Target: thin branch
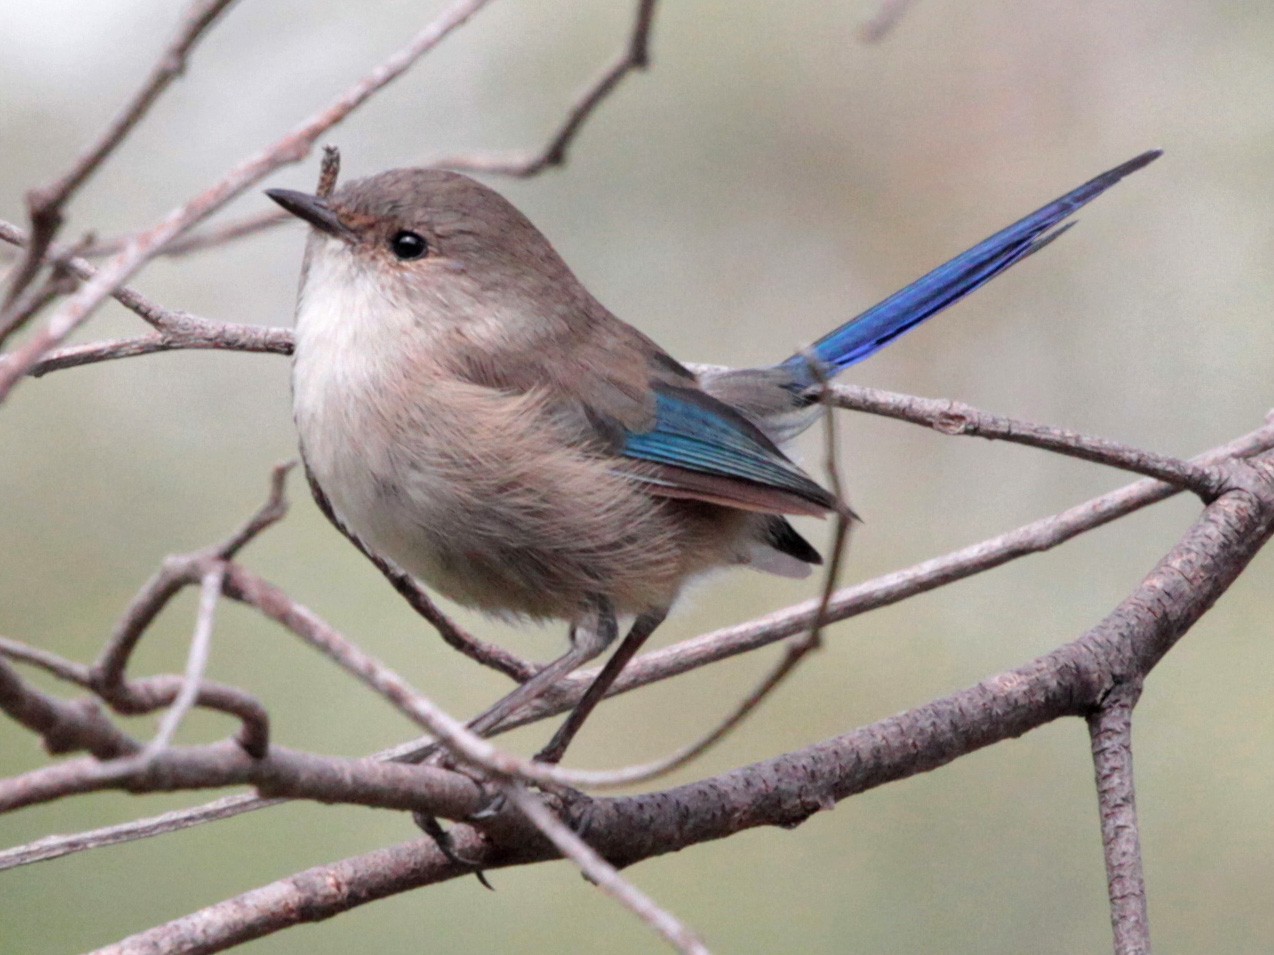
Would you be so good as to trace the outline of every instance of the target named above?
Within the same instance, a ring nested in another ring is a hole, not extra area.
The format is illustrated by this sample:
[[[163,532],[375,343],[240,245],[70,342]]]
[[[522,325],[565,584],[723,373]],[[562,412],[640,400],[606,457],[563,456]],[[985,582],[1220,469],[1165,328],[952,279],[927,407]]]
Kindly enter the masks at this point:
[[[53,835],[13,848],[0,851],[0,871],[38,862],[50,860],[78,852],[131,842],[143,838],[161,835],[224,818],[231,818],[247,810],[240,808],[246,805],[254,809],[280,805],[290,801],[286,799],[264,799],[254,794],[240,794],[215,800],[200,807],[203,812],[199,816],[192,815],[189,809],[176,810],[146,819],[132,821],[69,835]]]
[[[110,123],[99,139],[78,158],[68,172],[56,181],[29,193],[27,199],[32,225],[32,239],[23,258],[12,274],[4,305],[10,306],[34,277],[54,235],[62,222],[61,208],[72,195],[120,144],[174,79],[183,72],[191,50],[206,31],[234,0],[194,0],[184,16],[180,29],[164,51],[139,90]],[[0,321],[7,335],[17,324]]]
[[[0,656],[35,666],[60,679],[86,689],[92,684],[88,667],[45,650],[10,638],[0,637]]]
[[[206,672],[217,603],[221,595],[226,568],[224,563],[218,563],[204,575],[194,629],[182,686],[180,691],[161,721],[159,730],[140,755],[142,759],[148,760],[169,747],[182,721],[196,702]]]
[[[1142,689],[1139,680],[1117,684],[1087,718],[1094,761],[1102,837],[1106,866],[1115,955],[1151,955],[1149,924],[1136,809],[1131,731],[1133,710]]]
[[[929,399],[851,385],[830,385],[831,400],[839,407],[870,412],[927,426],[946,435],[971,436],[1026,445],[1140,474],[1194,491],[1207,503],[1218,493],[1220,476],[1202,465],[1141,450],[1107,439],[985,412],[964,403],[945,399]]]
[[[563,856],[572,860],[588,879],[630,911],[667,941],[674,948],[685,955],[711,955],[702,941],[682,923],[619,874],[618,870],[604,859],[550,811],[537,797],[516,784],[502,786],[502,791],[526,818],[549,839]]]
[[[247,215],[176,238],[157,253],[157,257],[179,257],[225,244],[288,223],[295,222],[295,217],[279,209],[273,209]],[[90,245],[84,252],[85,256],[98,257],[116,254],[126,247],[131,236],[124,235],[104,238]]]
[[[283,519],[289,510],[286,498],[286,478],[297,462],[292,460],[277,464],[272,468],[268,496],[263,505],[238,529],[223,542],[212,549],[212,553],[223,562],[234,558],[248,544],[266,530]]]
[[[110,293],[144,265],[165,244],[276,169],[304,158],[320,136],[411,66],[491,0],[459,0],[415,36],[408,45],[384,61],[327,106],[310,117],[266,149],[242,161],[209,188],[170,213],[154,227],[136,235],[122,251],[103,265],[99,273],[64,303],[35,334],[14,351],[0,369],[0,402],[35,364],[79,327]]]
[[[0,317],[0,343],[53,301],[74,291],[78,284],[75,277],[67,268],[63,257],[54,256],[49,273],[40,284],[31,284],[23,291],[17,295]]]
[[[424,810],[445,818],[464,818],[481,808],[486,798],[481,788],[463,774],[437,768],[310,754],[275,745],[264,756],[254,757],[233,741],[223,741],[209,745],[173,747],[156,754],[152,760],[139,760],[127,755],[120,759],[75,758],[0,781],[0,812],[7,812],[80,794],[121,789],[134,793],[167,792],[253,784],[263,794],[402,811]]]
[[[191,316],[186,328],[157,334],[102,341],[52,350],[29,370],[31,377],[39,377],[50,372],[107,361],[180,350],[208,350],[290,355],[294,343],[290,330],[241,324],[208,322]],[[0,367],[5,360],[0,356]]]
[[[579,785],[581,775],[557,767],[525,759],[499,750],[442,709],[391,669],[344,638],[310,611],[295,602],[286,593],[240,567],[231,565],[228,569],[225,584],[226,595],[255,607],[316,647],[355,678],[391,703],[394,707],[445,745],[453,756],[500,779],[517,779],[554,786]]]
[[[114,290],[110,295],[157,330],[157,334],[134,338],[110,340],[69,347],[54,351],[32,367],[29,373],[37,377],[50,371],[101,361],[178,349],[225,349],[266,352],[290,355],[293,347],[292,329],[213,322],[181,311],[167,309],[132,288],[125,286]],[[97,268],[65,247],[53,246],[51,252],[69,273],[82,280],[93,280],[98,274]],[[29,240],[28,234],[13,224],[0,220],[0,240],[23,247]],[[0,371],[10,360],[9,356],[0,356]]]
[[[281,519],[286,514],[285,477],[294,464],[284,463],[272,469],[270,490],[266,501],[244,524],[221,543],[184,555],[170,555],[158,571],[140,590],[130,603],[91,671],[94,689],[106,699],[116,701],[127,698],[124,676],[130,656],[149,625],[175,595],[185,586],[201,582],[210,569],[208,561],[222,562],[230,559],[259,534]]]
[[[657,0],[639,0],[634,25],[627,44],[614,61],[581,93],[568,111],[567,118],[541,149],[535,152],[498,156],[477,156],[470,154],[433,159],[428,165],[466,171],[530,178],[550,167],[564,164],[569,147],[595,109],[631,71],[645,69],[649,62],[649,39]]]

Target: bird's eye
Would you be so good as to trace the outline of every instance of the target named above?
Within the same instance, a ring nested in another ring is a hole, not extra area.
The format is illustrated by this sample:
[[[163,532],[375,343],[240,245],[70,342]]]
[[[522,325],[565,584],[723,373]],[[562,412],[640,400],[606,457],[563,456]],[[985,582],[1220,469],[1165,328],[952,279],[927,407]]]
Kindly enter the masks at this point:
[[[395,256],[401,260],[416,260],[424,257],[428,251],[428,245],[425,239],[417,233],[406,230],[400,230],[390,240],[390,246]]]

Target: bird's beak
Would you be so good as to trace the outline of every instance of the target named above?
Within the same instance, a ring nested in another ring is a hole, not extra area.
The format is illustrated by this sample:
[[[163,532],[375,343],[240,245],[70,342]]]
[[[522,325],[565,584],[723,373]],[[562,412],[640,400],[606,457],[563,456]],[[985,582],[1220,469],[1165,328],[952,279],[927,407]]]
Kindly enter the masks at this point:
[[[277,203],[285,210],[325,233],[346,242],[354,242],[358,234],[344,222],[340,216],[324,198],[292,190],[282,189],[265,190],[267,196]]]

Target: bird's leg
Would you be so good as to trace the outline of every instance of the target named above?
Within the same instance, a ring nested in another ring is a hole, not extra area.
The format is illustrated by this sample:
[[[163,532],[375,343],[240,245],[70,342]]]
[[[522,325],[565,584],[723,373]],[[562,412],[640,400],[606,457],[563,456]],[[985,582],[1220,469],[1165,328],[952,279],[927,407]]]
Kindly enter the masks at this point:
[[[572,624],[570,631],[571,647],[566,653],[549,663],[518,687],[469,722],[466,727],[478,736],[485,735],[522,707],[544,693],[563,676],[598,656],[615,640],[618,634],[618,624],[613,605],[607,598],[597,597],[592,602],[584,619]],[[423,813],[414,813],[413,818],[418,826],[431,837],[445,857],[454,864],[472,867],[481,882],[490,888],[481,870],[470,860],[465,859],[456,853],[452,839],[435,818]],[[489,804],[473,815],[474,820],[495,814],[503,807],[504,797],[498,794]],[[420,762],[437,762],[446,752],[438,743],[417,755]],[[566,738],[566,743],[574,734],[577,724]],[[631,634],[621,646],[620,653],[631,638]]]
[[[522,684],[470,721],[466,727],[476,735],[483,736],[503,722],[521,708],[544,693],[563,676],[598,656],[615,640],[618,634],[618,622],[612,604],[608,599],[599,597],[594,599],[586,616],[572,625],[570,629],[571,648],[560,657],[548,663]],[[439,755],[442,745],[436,744],[417,756],[417,761],[432,761]]]
[[[593,681],[544,749],[534,757],[535,761],[554,764],[559,762],[568,746],[591,712],[607,693],[624,668],[650,636],[666,617],[667,609],[644,613],[637,617],[632,627],[620,645]]]

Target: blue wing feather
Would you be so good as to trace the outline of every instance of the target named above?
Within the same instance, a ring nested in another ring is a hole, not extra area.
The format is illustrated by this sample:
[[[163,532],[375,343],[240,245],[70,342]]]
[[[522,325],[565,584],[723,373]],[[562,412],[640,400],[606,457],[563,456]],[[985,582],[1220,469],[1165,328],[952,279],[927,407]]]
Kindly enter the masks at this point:
[[[1056,229],[1059,223],[1126,176],[1150,163],[1162,153],[1152,149],[1093,179],[964,252],[817,341],[810,350],[825,367],[828,377],[870,356],[907,331],[962,298],[1058,237],[1068,226]],[[818,383],[804,352],[788,358],[782,366],[793,373],[793,387],[806,388]]]
[[[835,507],[835,498],[791,462],[762,432],[736,411],[697,389],[655,382],[656,418],[653,427],[645,431],[626,431],[620,454],[628,458],[744,482],[788,493],[826,509]]]

